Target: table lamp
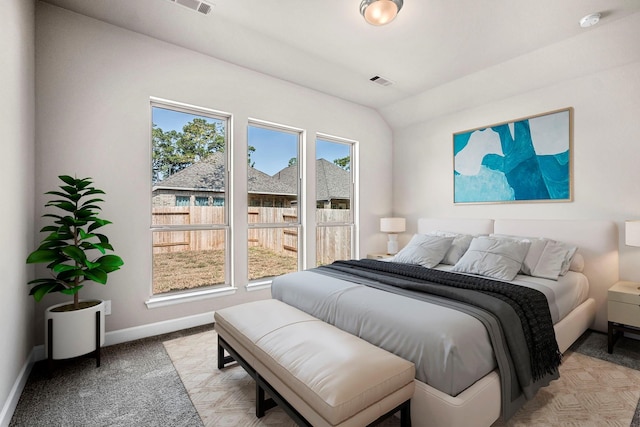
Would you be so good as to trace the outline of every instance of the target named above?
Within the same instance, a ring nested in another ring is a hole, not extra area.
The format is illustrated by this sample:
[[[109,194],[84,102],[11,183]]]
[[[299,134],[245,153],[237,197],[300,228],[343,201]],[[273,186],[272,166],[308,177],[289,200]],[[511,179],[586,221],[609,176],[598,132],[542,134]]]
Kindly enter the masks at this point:
[[[383,232],[388,233],[387,254],[393,255],[397,253],[398,251],[397,233],[405,232],[406,223],[405,218],[380,218],[380,231]]]
[[[633,246],[640,247],[640,220],[630,220],[625,222],[625,244],[629,246]]]

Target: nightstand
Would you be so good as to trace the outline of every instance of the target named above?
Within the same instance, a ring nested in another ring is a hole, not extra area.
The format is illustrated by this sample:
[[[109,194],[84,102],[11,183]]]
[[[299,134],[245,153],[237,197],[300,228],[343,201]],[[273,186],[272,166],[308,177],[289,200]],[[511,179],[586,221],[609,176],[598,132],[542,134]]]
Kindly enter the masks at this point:
[[[619,281],[608,290],[608,352],[612,353],[614,344],[618,337],[626,332],[640,334],[640,283],[625,281]]]
[[[385,259],[393,257],[395,255],[392,255],[384,253],[369,253],[371,254],[367,254],[367,258],[370,259]]]

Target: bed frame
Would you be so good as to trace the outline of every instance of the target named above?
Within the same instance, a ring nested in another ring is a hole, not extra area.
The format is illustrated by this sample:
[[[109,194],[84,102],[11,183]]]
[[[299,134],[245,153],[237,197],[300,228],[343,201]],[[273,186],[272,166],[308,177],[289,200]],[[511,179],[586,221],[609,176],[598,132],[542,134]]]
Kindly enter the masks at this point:
[[[562,320],[554,326],[559,347],[563,353],[589,328],[606,333],[607,318],[606,311],[607,290],[619,279],[618,254],[618,232],[616,224],[612,221],[594,220],[526,220],[498,219],[454,219],[420,218],[418,222],[418,233],[424,233],[438,230],[470,234],[488,234],[492,233],[534,237],[545,237],[573,244],[577,246],[585,261],[584,273],[589,280],[589,298]],[[415,380],[416,387],[411,406],[413,427],[467,427],[471,426],[488,427],[500,417],[500,382],[497,369],[475,383],[456,397],[450,396],[422,382]]]

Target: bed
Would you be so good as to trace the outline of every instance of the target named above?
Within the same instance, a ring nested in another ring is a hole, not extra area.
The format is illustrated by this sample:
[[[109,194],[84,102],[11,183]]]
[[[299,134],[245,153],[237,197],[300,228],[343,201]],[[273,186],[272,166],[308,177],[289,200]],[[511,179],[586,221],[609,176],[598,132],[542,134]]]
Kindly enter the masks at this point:
[[[501,416],[504,400],[505,377],[498,374],[497,354],[492,354],[491,343],[485,337],[478,340],[470,339],[487,333],[480,322],[466,319],[457,330],[464,345],[456,352],[440,348],[448,355],[443,369],[420,361],[426,348],[451,345],[448,341],[429,345],[419,344],[408,349],[400,347],[400,342],[417,341],[417,336],[429,335],[422,326],[411,320],[421,316],[420,310],[454,323],[467,318],[469,314],[452,312],[450,308],[431,304],[428,310],[420,309],[418,304],[430,304],[380,290],[355,284],[338,276],[334,277],[309,270],[290,274],[274,279],[272,286],[272,296],[285,302],[415,362],[416,366],[416,390],[412,403],[412,421],[414,426],[469,426],[472,419],[476,426],[489,426]],[[441,232],[481,235],[523,236],[553,239],[577,247],[577,253],[584,263],[579,272],[567,274],[583,281],[582,290],[557,298],[565,300],[552,309],[553,327],[559,351],[563,352],[588,328],[606,332],[606,296],[608,288],[618,280],[618,232],[614,222],[594,220],[571,221],[566,220],[451,219],[423,218],[418,221],[418,234]],[[454,380],[439,371],[464,371],[461,380]],[[364,293],[375,301],[365,303],[359,293]],[[354,327],[350,314],[361,316]],[[375,335],[380,330],[386,330],[381,341]],[[518,274],[516,281],[533,281]],[[474,358],[474,366],[466,364],[465,358]],[[398,310],[398,299],[403,299],[403,310]],[[440,265],[435,268],[446,270],[451,268]],[[341,301],[337,310],[334,301]],[[420,322],[434,323],[420,318]]]

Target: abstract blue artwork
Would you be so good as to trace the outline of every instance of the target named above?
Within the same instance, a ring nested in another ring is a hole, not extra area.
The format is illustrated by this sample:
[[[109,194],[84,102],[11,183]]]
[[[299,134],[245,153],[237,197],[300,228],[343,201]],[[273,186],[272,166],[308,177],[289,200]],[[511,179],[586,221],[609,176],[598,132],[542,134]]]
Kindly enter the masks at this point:
[[[454,203],[522,202],[527,201],[571,201],[571,121],[572,109],[569,108],[513,121],[453,134],[454,160]]]

